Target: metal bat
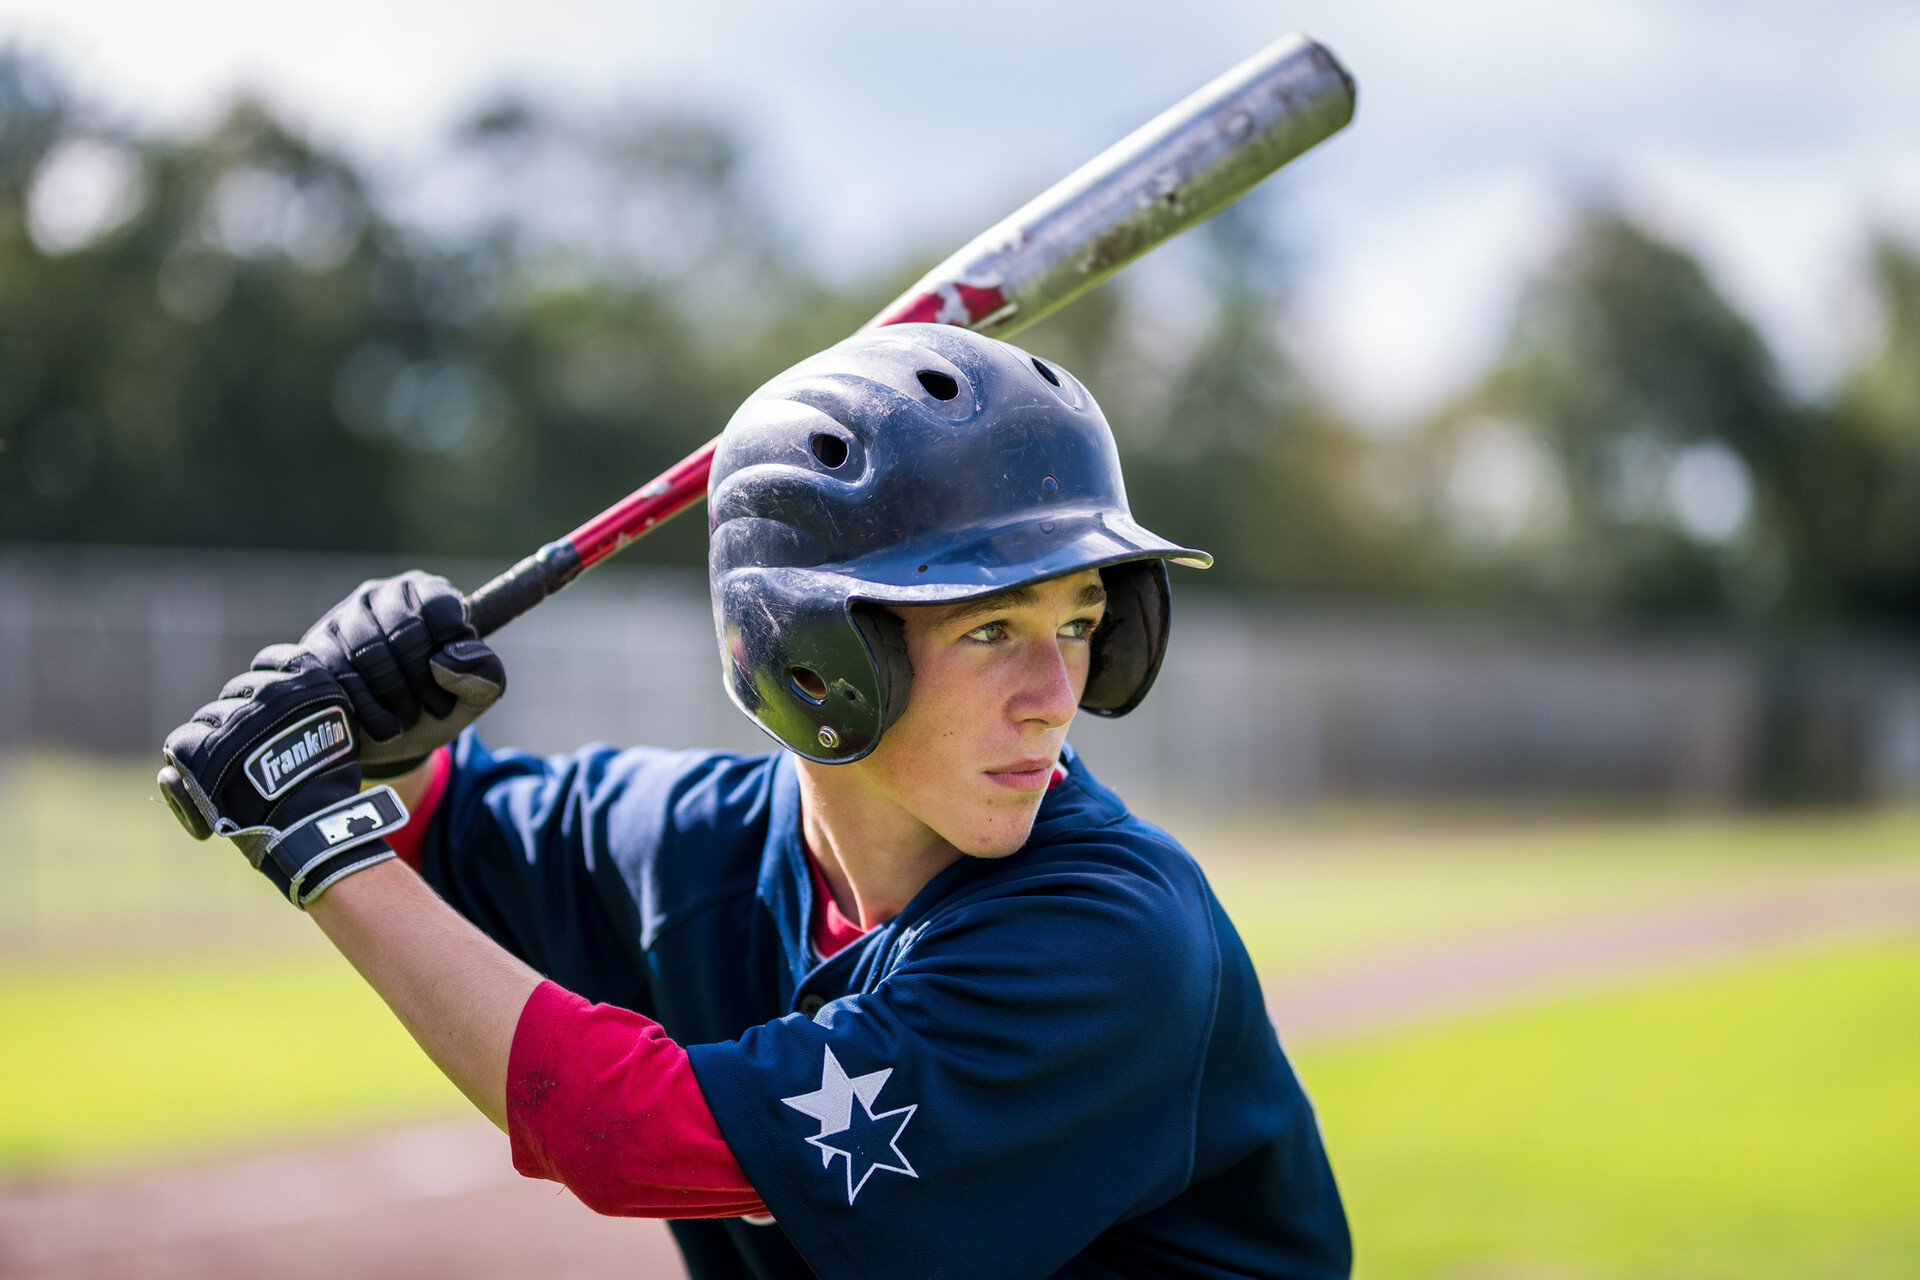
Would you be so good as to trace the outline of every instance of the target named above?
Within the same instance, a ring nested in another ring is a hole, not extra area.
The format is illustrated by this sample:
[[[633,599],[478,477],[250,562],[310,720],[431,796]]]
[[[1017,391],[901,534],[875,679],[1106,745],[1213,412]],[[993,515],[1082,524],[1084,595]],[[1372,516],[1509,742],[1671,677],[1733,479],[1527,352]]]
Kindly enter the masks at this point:
[[[1144,252],[1215,212],[1351,121],[1356,102],[1354,81],[1329,51],[1303,34],[1283,37],[1144,125],[943,261],[864,327],[910,322],[950,323],[1000,338],[1010,336],[1098,284]],[[716,441],[710,443],[583,525],[515,565],[467,598],[470,620],[481,636],[496,631],[596,564],[704,497]]]

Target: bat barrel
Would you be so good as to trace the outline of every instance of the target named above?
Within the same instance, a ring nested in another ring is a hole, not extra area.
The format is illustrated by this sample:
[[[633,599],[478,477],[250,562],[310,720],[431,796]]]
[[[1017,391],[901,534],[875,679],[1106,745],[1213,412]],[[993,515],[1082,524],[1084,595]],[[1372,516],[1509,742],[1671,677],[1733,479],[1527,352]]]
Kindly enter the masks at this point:
[[[914,321],[960,324],[994,336],[1008,337],[1103,281],[1145,251],[1210,215],[1350,122],[1356,106],[1355,83],[1329,50],[1297,33],[1274,43],[1155,118],[940,263],[868,326]]]

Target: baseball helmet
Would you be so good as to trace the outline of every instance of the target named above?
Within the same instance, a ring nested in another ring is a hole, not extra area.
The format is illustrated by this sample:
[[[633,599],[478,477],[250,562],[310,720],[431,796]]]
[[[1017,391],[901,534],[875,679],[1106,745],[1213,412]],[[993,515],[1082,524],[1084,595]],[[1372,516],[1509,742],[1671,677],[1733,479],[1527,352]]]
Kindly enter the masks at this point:
[[[756,391],[732,417],[718,443],[709,487],[710,585],[726,683],[732,699],[771,736],[811,761],[845,764],[867,755],[905,709],[911,677],[900,618],[884,606],[959,602],[1094,567],[1100,570],[1109,596],[1106,616],[1094,635],[1082,709],[1101,716],[1123,715],[1146,696],[1166,649],[1171,612],[1166,559],[1205,569],[1212,557],[1153,535],[1131,518],[1112,432],[1091,395],[1070,373],[1006,343],[949,325],[903,324],[861,333],[793,367]]]

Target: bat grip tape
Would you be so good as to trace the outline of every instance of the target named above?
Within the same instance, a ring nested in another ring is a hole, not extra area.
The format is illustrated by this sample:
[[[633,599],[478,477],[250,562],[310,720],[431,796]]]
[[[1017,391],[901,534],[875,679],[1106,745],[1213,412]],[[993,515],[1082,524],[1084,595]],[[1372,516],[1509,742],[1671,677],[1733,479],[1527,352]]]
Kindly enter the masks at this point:
[[[468,621],[482,637],[490,635],[564,587],[585,569],[581,554],[571,541],[563,539],[549,543],[481,587],[466,599]]]

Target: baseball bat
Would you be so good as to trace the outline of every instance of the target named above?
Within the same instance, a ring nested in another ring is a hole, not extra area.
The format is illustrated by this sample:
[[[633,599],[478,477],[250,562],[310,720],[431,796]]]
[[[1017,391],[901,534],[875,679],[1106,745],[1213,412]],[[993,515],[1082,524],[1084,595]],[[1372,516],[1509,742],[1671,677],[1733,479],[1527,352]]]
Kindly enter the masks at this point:
[[[1004,339],[1087,291],[1148,250],[1219,210],[1281,167],[1347,125],[1357,102],[1354,81],[1329,51],[1303,34],[1283,37],[1142,126],[940,263],[862,328],[909,322],[949,323]],[[466,597],[470,621],[483,637],[523,614],[594,565],[705,497],[715,440],[565,536],[542,548]]]

